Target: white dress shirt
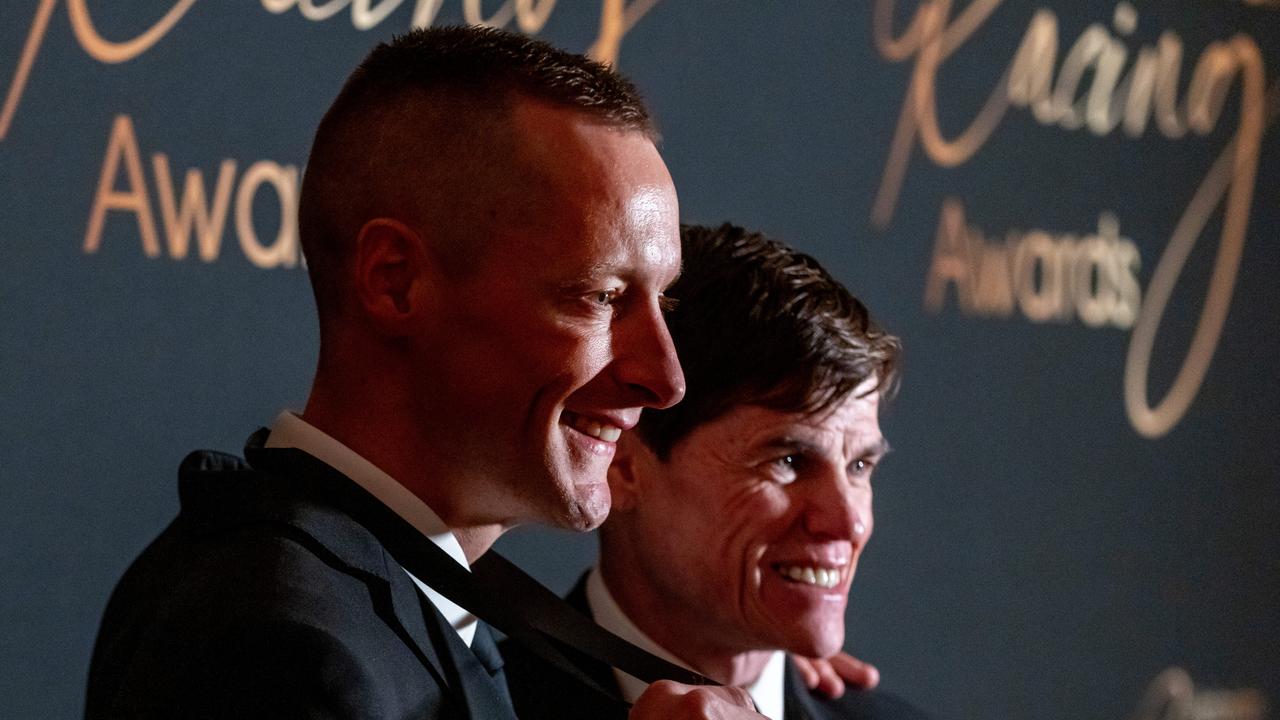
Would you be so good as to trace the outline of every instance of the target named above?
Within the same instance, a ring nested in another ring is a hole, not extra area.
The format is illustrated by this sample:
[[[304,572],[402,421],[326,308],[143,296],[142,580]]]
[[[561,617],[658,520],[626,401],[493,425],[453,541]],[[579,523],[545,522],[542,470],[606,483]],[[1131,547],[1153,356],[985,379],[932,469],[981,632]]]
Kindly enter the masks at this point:
[[[285,411],[278,416],[265,443],[266,448],[296,448],[309,454],[350,478],[446,552],[465,568],[470,569],[464,553],[456,537],[435,512],[419,498],[386,473],[352,450],[291,412]],[[405,569],[407,574],[457,632],[464,642],[470,647],[476,631],[476,617],[434,590]]]
[[[623,611],[612,596],[604,582],[597,566],[589,574],[586,586],[587,601],[593,617],[598,624],[631,643],[663,659],[689,669],[689,665],[659,645],[638,628]],[[782,720],[784,707],[785,652],[774,651],[756,681],[743,688],[749,692],[759,712],[772,720]],[[648,684],[615,668],[614,673],[625,701],[632,703],[644,692]]]

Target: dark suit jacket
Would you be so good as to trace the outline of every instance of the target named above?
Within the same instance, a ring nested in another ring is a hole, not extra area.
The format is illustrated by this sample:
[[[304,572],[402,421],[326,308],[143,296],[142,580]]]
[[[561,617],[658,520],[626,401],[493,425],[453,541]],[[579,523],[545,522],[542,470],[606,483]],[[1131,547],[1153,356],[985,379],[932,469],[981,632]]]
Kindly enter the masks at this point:
[[[546,663],[517,643],[507,640],[499,646],[505,658],[509,687],[518,715],[525,720],[552,718],[568,720],[604,720],[626,718],[628,706],[589,687],[558,668]],[[788,659],[784,687],[785,720],[927,720],[927,715],[896,696],[879,690],[868,691],[848,690],[840,699],[832,700],[808,690],[794,665]],[[577,660],[581,671],[600,686],[614,690],[618,687],[610,666],[579,656]],[[570,604],[589,614],[584,575],[567,598]]]
[[[513,718],[498,657],[486,628],[479,627],[473,653],[384,548],[368,512],[374,500],[348,479],[302,452],[248,448],[253,470],[237,457],[207,452],[191,453],[180,468],[181,513],[131,566],[111,596],[95,645],[86,700],[86,718]]]

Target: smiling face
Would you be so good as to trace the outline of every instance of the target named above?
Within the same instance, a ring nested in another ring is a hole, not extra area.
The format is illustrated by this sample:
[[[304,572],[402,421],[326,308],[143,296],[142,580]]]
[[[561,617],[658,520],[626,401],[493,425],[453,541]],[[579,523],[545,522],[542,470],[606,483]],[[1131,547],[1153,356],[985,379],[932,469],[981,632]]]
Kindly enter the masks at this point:
[[[484,244],[475,267],[457,277],[446,278],[438,290],[447,308],[427,334],[433,341],[419,353],[430,372],[421,389],[433,455],[466,481],[471,507],[465,509],[467,523],[537,521],[580,530],[600,524],[610,508],[606,474],[621,432],[635,424],[643,407],[667,407],[681,398],[685,384],[662,316],[663,292],[679,272],[680,250],[677,203],[670,177],[652,142],[641,133],[606,126],[579,112],[524,99],[511,110],[518,147],[502,203],[497,201],[476,236]]]
[[[654,630],[656,639],[686,660],[777,648],[812,657],[825,657],[841,649],[847,596],[860,553],[872,532],[871,471],[887,449],[877,421],[878,392],[859,398],[856,392],[824,414],[806,415],[743,405],[697,427],[675,444],[666,463],[654,456],[638,438],[625,438],[630,480],[615,489],[627,510],[611,520],[606,550],[616,540],[636,549],[630,560],[644,577],[631,577],[631,585],[644,584],[653,602],[631,598],[623,606],[646,631]],[[644,617],[655,603],[663,603],[664,621]],[[603,560],[607,581],[612,570],[607,552]]]

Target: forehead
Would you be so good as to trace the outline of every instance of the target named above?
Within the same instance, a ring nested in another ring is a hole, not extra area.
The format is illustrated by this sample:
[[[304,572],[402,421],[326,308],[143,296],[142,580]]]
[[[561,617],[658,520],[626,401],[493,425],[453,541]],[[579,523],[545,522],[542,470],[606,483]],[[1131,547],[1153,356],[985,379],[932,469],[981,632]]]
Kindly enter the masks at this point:
[[[860,453],[880,449],[884,443],[878,420],[879,392],[866,392],[869,385],[865,384],[828,410],[816,413],[786,412],[748,404],[739,405],[713,420],[698,427],[678,443],[672,454],[682,449],[689,452],[716,452],[731,458],[750,454],[793,441],[834,453]]]
[[[536,256],[549,263],[602,274],[616,274],[617,267],[641,271],[653,268],[672,274],[679,266],[678,208],[674,187],[666,167],[652,142],[641,132],[608,126],[584,113],[534,100],[520,99],[510,111],[515,140],[506,203],[494,209],[494,240],[509,239],[516,254],[531,262]]]
[[[544,173],[547,180],[569,182],[577,180],[592,184],[608,179],[639,184],[670,184],[670,177],[652,141],[644,132],[611,124],[584,111],[530,98],[516,97],[509,110],[510,123],[516,137],[517,159],[536,167]]]

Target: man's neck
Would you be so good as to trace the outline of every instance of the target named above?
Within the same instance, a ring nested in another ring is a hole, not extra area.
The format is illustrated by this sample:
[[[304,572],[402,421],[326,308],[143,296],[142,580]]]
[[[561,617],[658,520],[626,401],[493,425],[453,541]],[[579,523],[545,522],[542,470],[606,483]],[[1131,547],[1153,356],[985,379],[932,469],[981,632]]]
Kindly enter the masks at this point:
[[[461,546],[469,563],[473,563],[490,549],[501,535],[505,532],[506,528],[500,524],[485,525],[457,528],[452,528],[453,533]]]
[[[472,533],[459,534],[452,529],[422,500],[375,463],[295,414],[285,411],[279,415],[265,441],[265,448],[293,448],[303,451],[342,474],[404,520],[461,565],[468,566],[492,543],[485,536]],[[458,633],[460,638],[470,646],[476,626],[473,615],[426,584],[423,579],[406,570],[409,576]],[[461,539],[467,540],[473,554],[469,555]]]
[[[443,483],[407,483],[375,452],[370,452],[369,446],[348,434],[340,433],[340,425],[328,424],[309,415],[295,415],[290,427],[303,434],[300,440],[309,437],[317,445],[307,450],[319,450],[325,456],[324,447],[338,455],[320,458],[349,475],[352,469],[364,466],[385,479],[374,483],[389,488],[384,491],[392,493],[391,497],[381,497],[377,491],[373,494],[427,535],[448,531],[455,539],[468,566],[489,550],[507,528],[500,524],[458,524],[456,512],[442,511],[442,507],[453,508],[428,493],[421,492],[424,487],[440,487]],[[369,478],[353,480],[365,487]],[[311,443],[302,442],[303,449]],[[425,512],[417,508],[425,505]],[[409,496],[417,500],[406,501]],[[416,507],[412,503],[422,503]]]
[[[308,423],[379,467],[431,508],[457,537],[469,564],[486,553],[509,526],[501,523],[477,521],[466,512],[464,498],[456,497],[454,483],[448,482],[448,471],[438,471],[429,479],[422,477],[400,459],[400,449],[418,445],[408,437],[403,437],[385,423],[344,422],[351,413],[328,394],[314,388],[301,417]],[[420,457],[414,466],[424,465]]]

